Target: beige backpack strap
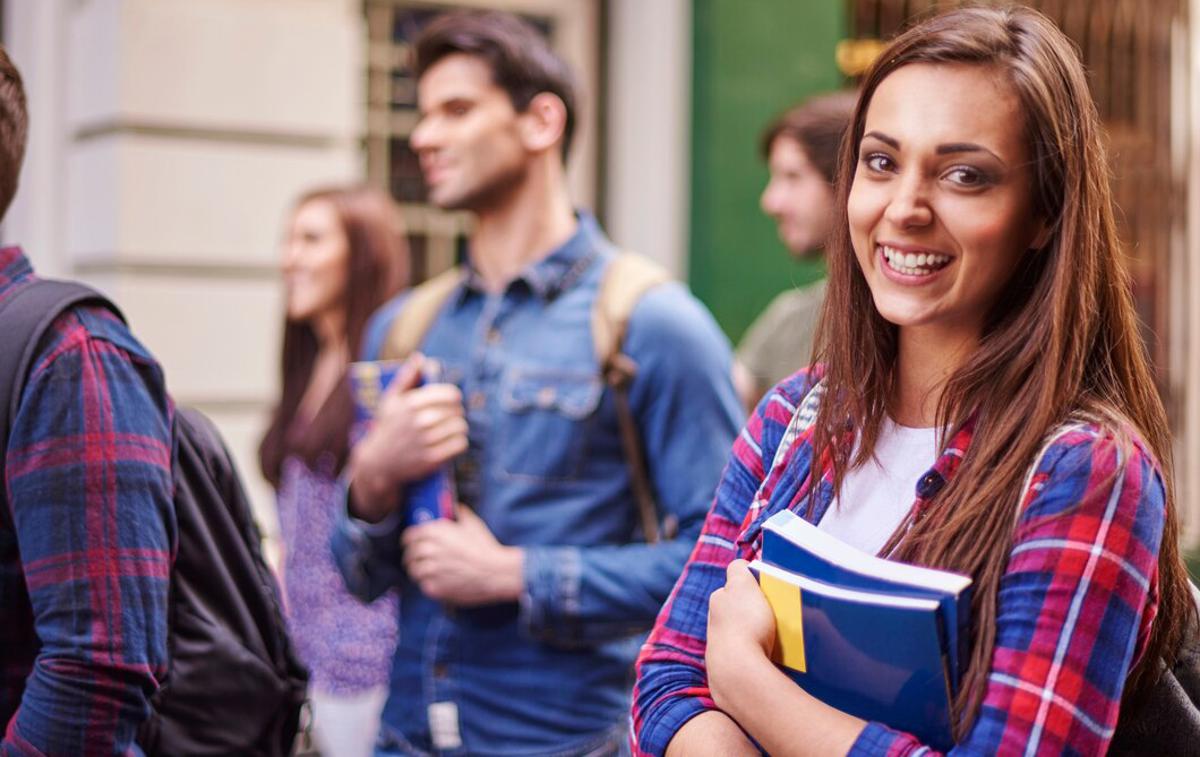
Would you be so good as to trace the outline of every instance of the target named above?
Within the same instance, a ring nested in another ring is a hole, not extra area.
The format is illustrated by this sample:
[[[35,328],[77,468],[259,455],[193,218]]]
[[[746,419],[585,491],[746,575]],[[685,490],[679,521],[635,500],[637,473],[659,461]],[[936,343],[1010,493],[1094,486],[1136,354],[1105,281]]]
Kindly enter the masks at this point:
[[[649,289],[671,280],[670,274],[658,264],[643,256],[628,252],[620,252],[609,264],[604,272],[592,315],[592,329],[595,352],[602,371],[607,369],[611,360],[620,354],[631,313],[639,300]]]
[[[637,427],[629,403],[629,388],[637,372],[637,365],[622,349],[631,314],[639,300],[649,289],[671,280],[670,274],[656,263],[642,256],[623,251],[610,262],[603,275],[592,313],[592,327],[595,353],[604,380],[613,390],[623,451],[630,474],[632,492],[637,503],[646,541],[651,544],[660,540],[657,509]],[[678,522],[667,521],[662,530],[666,538],[674,537]]]
[[[380,359],[389,360],[405,359],[419,347],[425,335],[445,303],[462,282],[466,271],[460,266],[455,266],[427,280],[413,289],[393,321],[381,350]]]

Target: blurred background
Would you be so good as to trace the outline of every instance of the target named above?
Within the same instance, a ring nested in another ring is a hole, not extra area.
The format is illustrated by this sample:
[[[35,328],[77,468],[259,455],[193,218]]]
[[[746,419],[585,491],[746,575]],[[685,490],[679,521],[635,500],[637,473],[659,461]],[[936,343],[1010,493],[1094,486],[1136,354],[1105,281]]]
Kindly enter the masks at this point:
[[[422,179],[407,140],[415,121],[415,83],[407,67],[408,43],[429,18],[450,7],[483,6],[512,10],[532,20],[574,66],[584,92],[584,117],[569,175],[577,204],[594,209],[616,243],[658,259],[689,284],[734,341],[777,292],[821,276],[820,262],[795,262],[783,249],[757,202],[767,174],[758,152],[758,135],[770,117],[807,95],[851,85],[884,40],[916,15],[954,3],[913,0],[476,0],[453,2],[393,0],[0,0],[0,36],[25,77],[30,102],[31,138],[18,197],[0,229],[3,241],[22,244],[43,275],[81,277],[115,296],[138,334],[163,362],[176,401],[203,409],[219,424],[234,449],[268,538],[276,534],[272,493],[259,476],[254,452],[277,388],[282,306],[277,260],[282,223],[294,197],[314,184],[365,180],[388,188],[403,207],[418,279],[453,264],[471,219],[426,206]],[[1147,340],[1177,439],[1177,485],[1188,547],[1200,543],[1200,223],[1200,0],[1047,0],[1032,3],[1057,21],[1082,51],[1111,143],[1115,181],[1127,254]]]

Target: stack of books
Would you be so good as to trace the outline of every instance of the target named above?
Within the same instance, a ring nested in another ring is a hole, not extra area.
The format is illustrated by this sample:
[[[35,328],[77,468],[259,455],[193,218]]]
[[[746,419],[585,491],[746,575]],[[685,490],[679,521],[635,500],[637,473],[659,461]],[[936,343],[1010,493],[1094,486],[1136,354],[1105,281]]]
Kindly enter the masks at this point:
[[[941,751],[952,747],[951,704],[960,682],[968,651],[971,581],[967,576],[882,559],[865,553],[838,540],[788,510],[772,515],[764,525],[761,557],[750,564],[775,615],[777,632],[773,660],[808,693],[843,712],[908,732]]]

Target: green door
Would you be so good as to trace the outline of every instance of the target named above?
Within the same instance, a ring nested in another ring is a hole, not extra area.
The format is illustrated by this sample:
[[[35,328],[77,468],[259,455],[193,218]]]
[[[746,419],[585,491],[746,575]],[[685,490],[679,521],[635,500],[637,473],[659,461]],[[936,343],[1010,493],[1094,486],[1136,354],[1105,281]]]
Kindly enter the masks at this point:
[[[805,284],[822,275],[820,262],[793,262],[778,239],[773,222],[759,211],[758,198],[766,180],[766,169],[759,153],[758,136],[772,116],[807,96],[840,88],[844,81],[835,63],[835,44],[846,36],[845,4],[836,0],[694,0],[694,42],[689,282],[696,295],[707,304],[726,333],[735,341],[775,294],[789,287]]]

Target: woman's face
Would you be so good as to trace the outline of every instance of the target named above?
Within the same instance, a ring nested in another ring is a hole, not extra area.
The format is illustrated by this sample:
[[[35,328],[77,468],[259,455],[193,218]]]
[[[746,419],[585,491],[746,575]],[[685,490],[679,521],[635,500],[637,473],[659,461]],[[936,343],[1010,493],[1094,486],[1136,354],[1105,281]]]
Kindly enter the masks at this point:
[[[1018,98],[998,69],[981,65],[917,63],[898,68],[879,84],[867,111],[848,208],[852,245],[881,316],[904,329],[933,329],[929,333],[952,339],[978,339],[987,314],[1026,250],[1042,245],[1043,225],[1033,211],[1032,172],[1024,136],[1025,118]]]
[[[292,217],[284,239],[282,268],[285,284],[287,317],[293,321],[306,322],[344,309],[344,295],[348,278],[348,241],[334,206],[326,200],[311,200],[298,207]]]

